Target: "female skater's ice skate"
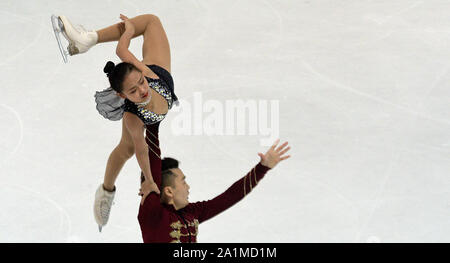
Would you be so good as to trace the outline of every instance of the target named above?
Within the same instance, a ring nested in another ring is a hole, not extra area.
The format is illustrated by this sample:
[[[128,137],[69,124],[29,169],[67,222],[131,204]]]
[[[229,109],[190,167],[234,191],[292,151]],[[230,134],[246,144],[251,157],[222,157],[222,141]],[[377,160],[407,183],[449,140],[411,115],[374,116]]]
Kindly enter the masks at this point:
[[[97,43],[98,35],[96,31],[92,30],[86,30],[83,26],[79,25],[75,27],[71,24],[69,20],[64,16],[58,16],[52,15],[51,19],[56,39],[58,43],[61,54],[65,63],[67,63],[68,59],[68,55],[74,56],[72,55],[80,54],[85,52]],[[68,42],[67,51],[64,50],[60,35],[61,33]]]
[[[115,188],[113,192],[106,191],[103,187],[103,185],[100,185],[97,190],[95,195],[94,210],[94,216],[99,228],[100,233],[101,232],[103,225],[104,227],[107,223],[109,218],[111,207],[113,204],[113,202],[115,194]]]

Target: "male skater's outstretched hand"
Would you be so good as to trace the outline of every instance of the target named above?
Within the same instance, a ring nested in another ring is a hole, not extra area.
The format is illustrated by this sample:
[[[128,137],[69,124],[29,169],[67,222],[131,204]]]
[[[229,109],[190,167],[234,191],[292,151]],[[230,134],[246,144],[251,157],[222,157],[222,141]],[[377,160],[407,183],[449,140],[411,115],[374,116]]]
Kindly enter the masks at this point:
[[[260,161],[262,165],[267,166],[265,167],[273,168],[281,161],[288,159],[291,155],[284,155],[290,148],[287,141],[278,147],[277,146],[280,141],[279,139],[275,141],[275,142],[269,149],[265,154],[259,153],[258,154],[261,159]],[[288,147],[286,148],[287,145]]]

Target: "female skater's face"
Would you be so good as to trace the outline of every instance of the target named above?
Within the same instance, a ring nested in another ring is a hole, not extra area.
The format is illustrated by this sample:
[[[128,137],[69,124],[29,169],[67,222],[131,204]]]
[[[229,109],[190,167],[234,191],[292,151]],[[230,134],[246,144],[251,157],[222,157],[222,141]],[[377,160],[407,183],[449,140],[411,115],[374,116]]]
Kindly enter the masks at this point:
[[[129,100],[135,103],[139,103],[147,101],[149,97],[149,92],[150,92],[147,80],[141,72],[137,70],[132,70],[125,78],[123,84],[123,89],[122,94]]]

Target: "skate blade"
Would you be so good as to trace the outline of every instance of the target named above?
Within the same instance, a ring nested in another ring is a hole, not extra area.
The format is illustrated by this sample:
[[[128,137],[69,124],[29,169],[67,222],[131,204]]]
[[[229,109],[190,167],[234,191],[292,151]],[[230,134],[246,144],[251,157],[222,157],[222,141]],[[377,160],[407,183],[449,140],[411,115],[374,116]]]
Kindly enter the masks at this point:
[[[61,31],[61,32],[67,41],[70,41],[68,36],[67,35],[65,31],[66,30],[64,26],[64,24],[61,18],[58,15],[58,24]]]
[[[58,23],[60,30],[61,33],[64,37],[69,43],[68,47],[67,48],[68,54],[72,56],[77,54],[79,53],[79,49],[76,46],[74,41],[73,41],[67,36],[65,27],[63,22],[60,16],[58,16]]]
[[[61,54],[63,58],[63,60],[66,64],[68,61],[68,57],[69,53],[66,51],[64,49],[62,45],[61,39],[59,34],[62,33],[63,33],[63,27],[61,27],[62,23],[59,18],[54,15],[52,15],[51,18],[52,25],[54,32],[58,45]]]

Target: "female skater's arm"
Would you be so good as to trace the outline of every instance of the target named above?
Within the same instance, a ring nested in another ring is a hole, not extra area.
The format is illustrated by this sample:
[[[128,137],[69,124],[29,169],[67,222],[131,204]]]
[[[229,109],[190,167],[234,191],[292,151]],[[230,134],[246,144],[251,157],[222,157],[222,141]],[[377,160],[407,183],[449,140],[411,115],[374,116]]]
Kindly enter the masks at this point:
[[[124,33],[121,36],[118,42],[116,50],[116,55],[122,60],[120,61],[126,62],[132,64],[142,72],[148,76],[150,71],[148,67],[142,62],[137,59],[129,50],[130,42],[134,35],[135,31],[133,24],[129,21],[127,17],[121,14],[120,18],[124,21],[125,29]]]
[[[145,140],[144,133],[145,128],[141,120],[136,116],[132,114],[125,112],[123,117],[126,126],[129,131],[135,146],[135,152],[136,158],[145,178],[145,183],[151,185],[150,192],[154,191],[159,194],[160,193],[158,187],[154,181],[152,175],[151,171],[149,158],[148,153],[148,146]],[[145,196],[148,193],[144,193]]]

